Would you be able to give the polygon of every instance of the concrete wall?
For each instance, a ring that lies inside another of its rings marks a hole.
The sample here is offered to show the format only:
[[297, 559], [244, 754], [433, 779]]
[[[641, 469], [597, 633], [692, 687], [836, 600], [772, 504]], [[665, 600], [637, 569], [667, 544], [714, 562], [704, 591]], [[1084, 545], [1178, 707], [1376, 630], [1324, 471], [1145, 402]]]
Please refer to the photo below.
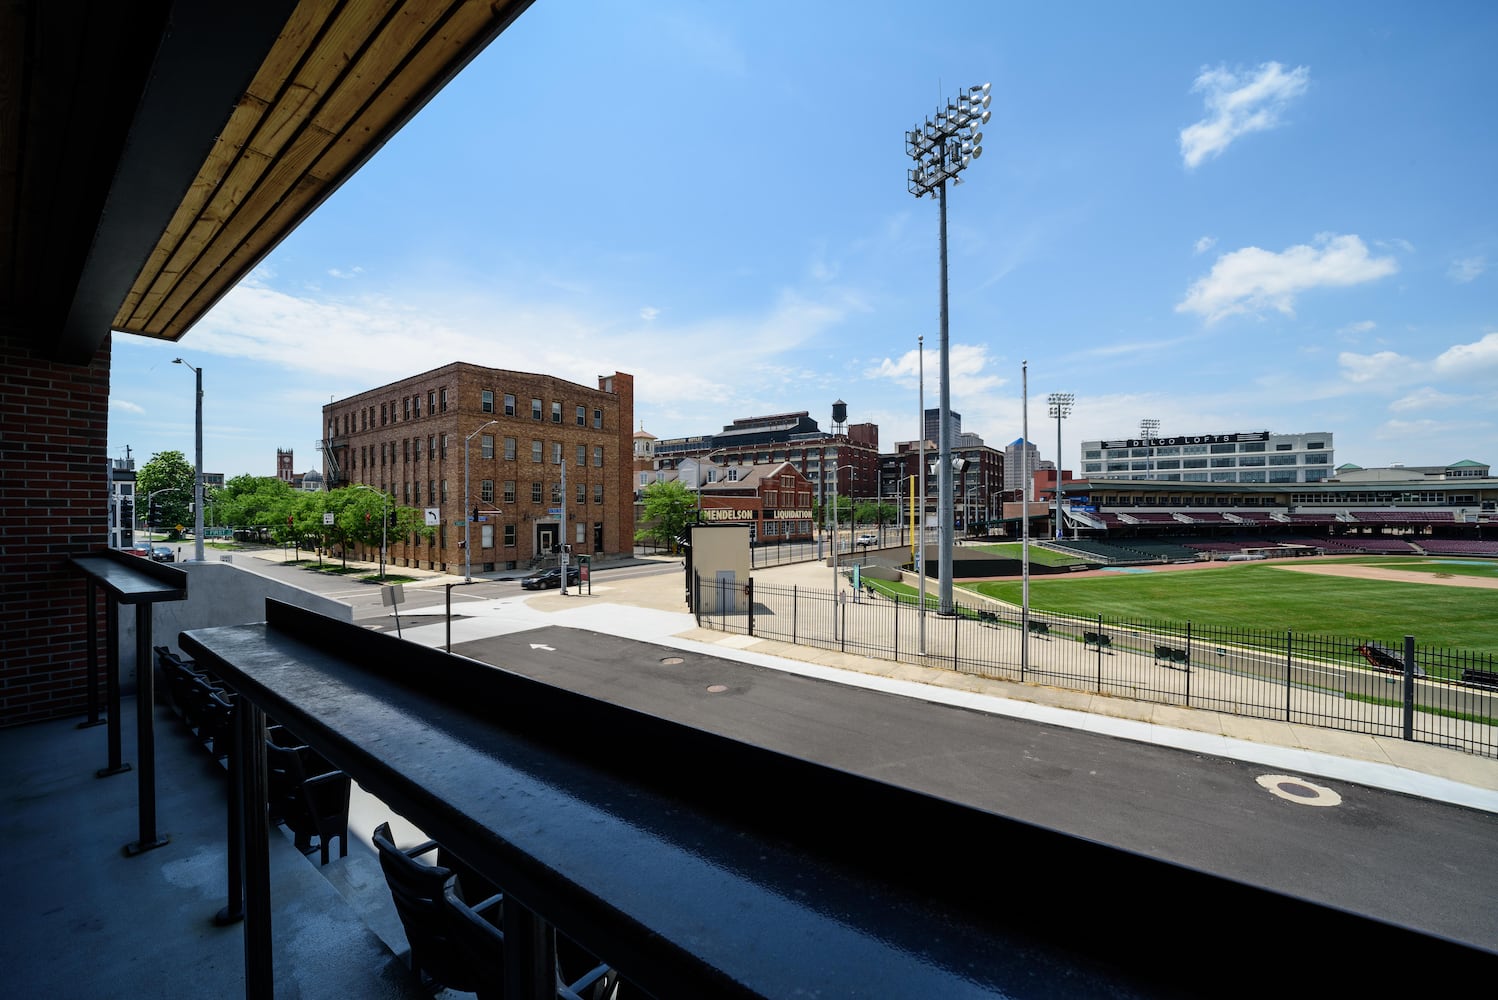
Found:
[[[353, 609], [345, 604], [257, 574], [228, 562], [190, 561], [175, 565], [188, 573], [188, 600], [154, 605], [152, 616], [152, 644], [179, 651], [178, 634], [191, 629], [259, 622], [265, 619], [265, 599], [269, 597], [346, 622], [352, 621]], [[119, 647], [122, 689], [133, 690], [135, 673], [135, 609], [121, 607]]]

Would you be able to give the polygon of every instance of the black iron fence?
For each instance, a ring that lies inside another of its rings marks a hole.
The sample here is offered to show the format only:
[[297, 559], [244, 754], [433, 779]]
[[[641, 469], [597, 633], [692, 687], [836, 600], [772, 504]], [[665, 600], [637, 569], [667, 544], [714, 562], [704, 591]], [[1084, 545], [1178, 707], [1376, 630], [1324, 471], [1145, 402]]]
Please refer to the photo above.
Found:
[[938, 614], [930, 597], [924, 616], [916, 599], [887, 596], [871, 589], [831, 591], [751, 582], [743, 599], [731, 601], [710, 593], [713, 582], [703, 580], [693, 605], [701, 625], [767, 638], [1017, 682], [1074, 688], [1141, 700], [1432, 743], [1488, 757], [1498, 757], [1498, 655], [1418, 643], [1414, 637], [1339, 637], [1300, 632], [1216, 627], [1187, 622], [1133, 621], [1019, 610], [1006, 605], [954, 603], [952, 614]]

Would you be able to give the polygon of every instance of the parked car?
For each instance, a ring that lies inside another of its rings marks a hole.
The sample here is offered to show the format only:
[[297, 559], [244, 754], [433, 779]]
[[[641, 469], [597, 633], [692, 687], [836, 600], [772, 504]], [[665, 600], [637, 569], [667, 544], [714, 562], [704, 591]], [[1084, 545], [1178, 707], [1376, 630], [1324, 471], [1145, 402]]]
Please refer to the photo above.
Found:
[[141, 545], [134, 545], [136, 546], [127, 547], [121, 550], [126, 553], [144, 558], [151, 558], [151, 551], [149, 546]]
[[[522, 579], [521, 584], [522, 588], [533, 590], [557, 588], [560, 586], [561, 573], [557, 567], [553, 566], [538, 571]], [[580, 581], [580, 573], [578, 565], [569, 565], [567, 569], [567, 586], [579, 585]]]
[[162, 562], [175, 562], [174, 550], [170, 546], [164, 545], [155, 545], [150, 547], [150, 557], [153, 561]]
[[858, 535], [856, 539], [856, 544], [864, 546], [878, 545], [878, 538], [876, 534], [867, 532]]

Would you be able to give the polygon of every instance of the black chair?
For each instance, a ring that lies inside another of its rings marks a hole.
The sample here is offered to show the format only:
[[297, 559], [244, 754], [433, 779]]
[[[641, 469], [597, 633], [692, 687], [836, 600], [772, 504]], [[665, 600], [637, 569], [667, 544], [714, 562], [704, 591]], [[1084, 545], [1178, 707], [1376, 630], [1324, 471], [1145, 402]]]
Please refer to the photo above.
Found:
[[484, 923], [499, 919], [502, 899], [497, 896], [474, 907], [463, 906], [467, 913], [454, 909], [449, 900], [449, 892], [457, 899], [457, 884], [451, 868], [416, 860], [439, 846], [431, 840], [404, 851], [394, 843], [388, 822], [377, 826], [372, 838], [399, 917], [410, 945], [410, 962], [413, 973], [454, 990], [479, 993], [481, 998], [501, 998], [503, 967], [497, 927], [492, 935], [472, 922], [471, 913]]
[[267, 738], [266, 745], [270, 813], [274, 821], [283, 823], [295, 833], [295, 846], [305, 854], [313, 850], [312, 837], [317, 837], [323, 866], [329, 862], [330, 840], [337, 838], [340, 844], [340, 857], [348, 856], [347, 832], [351, 782], [345, 772], [328, 768], [325, 761], [306, 746], [283, 746]]

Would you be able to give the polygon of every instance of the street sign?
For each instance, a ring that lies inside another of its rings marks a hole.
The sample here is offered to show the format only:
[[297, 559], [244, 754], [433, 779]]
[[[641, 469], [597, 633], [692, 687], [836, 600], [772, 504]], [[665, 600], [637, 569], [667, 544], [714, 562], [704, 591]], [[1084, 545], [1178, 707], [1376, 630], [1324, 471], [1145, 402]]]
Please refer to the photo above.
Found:
[[332, 526], [335, 522], [335, 514], [326, 511], [322, 516], [322, 523], [326, 526]]
[[559, 507], [549, 508], [548, 513], [551, 515], [559, 515], [563, 513], [563, 508]]
[[435, 527], [440, 525], [440, 508], [436, 507], [428, 507], [424, 509], [424, 520], [425, 526]]
[[466, 519], [461, 518], [454, 520], [453, 525], [457, 527], [463, 526], [467, 523]]

